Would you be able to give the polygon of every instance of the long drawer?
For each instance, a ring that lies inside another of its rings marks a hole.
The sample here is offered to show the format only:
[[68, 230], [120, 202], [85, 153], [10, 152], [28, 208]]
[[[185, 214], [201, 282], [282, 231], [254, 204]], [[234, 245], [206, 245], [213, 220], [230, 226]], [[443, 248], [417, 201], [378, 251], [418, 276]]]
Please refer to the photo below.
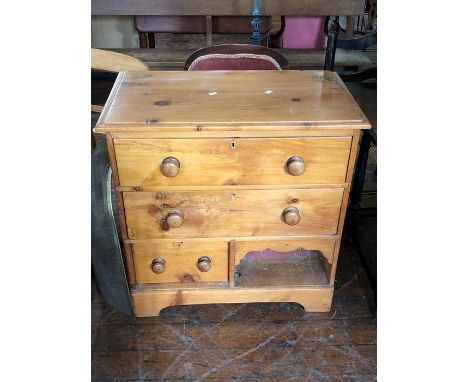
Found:
[[121, 186], [147, 186], [151, 185], [164, 186], [209, 186], [232, 185], [272, 185], [327, 184], [344, 183], [348, 164], [351, 141], [351, 137], [310, 137], [306, 138], [254, 138], [220, 139], [114, 139], [114, 145]]
[[169, 238], [223, 237], [321, 234], [336, 234], [343, 193], [343, 188], [328, 188], [324, 189], [295, 189], [194, 191], [128, 192], [123, 193], [127, 222], [128, 238], [137, 240]]

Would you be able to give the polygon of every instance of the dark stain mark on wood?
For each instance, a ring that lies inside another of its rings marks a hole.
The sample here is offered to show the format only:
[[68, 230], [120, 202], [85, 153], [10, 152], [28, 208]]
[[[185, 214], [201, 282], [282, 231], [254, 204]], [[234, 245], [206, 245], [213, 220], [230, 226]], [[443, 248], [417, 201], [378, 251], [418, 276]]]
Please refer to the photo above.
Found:
[[141, 191], [141, 187], [139, 186], [134, 186], [131, 188], [135, 191]]
[[315, 122], [303, 122], [303, 126], [308, 127], [316, 126], [319, 124]]
[[157, 119], [148, 119], [147, 121], [146, 119], [146, 124], [154, 124], [159, 123], [159, 120]]
[[197, 125], [196, 128], [197, 131], [202, 131], [202, 125]]
[[177, 305], [181, 304], [181, 303], [183, 300], [183, 298], [180, 290], [178, 290], [175, 298], [174, 301], [173, 305]]
[[293, 203], [298, 203], [299, 201], [299, 199], [298, 198], [294, 198], [290, 201]]
[[336, 78], [327, 76], [322, 76], [321, 79], [324, 82], [337, 82]]
[[158, 206], [153, 204], [148, 206], [148, 210], [147, 211], [151, 216], [156, 217], [162, 212], [161, 208]]
[[223, 185], [238, 185], [238, 182], [235, 181], [231, 179], [226, 180], [224, 183], [223, 181]]
[[300, 102], [301, 100], [301, 98], [297, 97], [295, 97], [290, 100], [293, 102]]
[[161, 199], [165, 199], [169, 196], [166, 193], [162, 192], [158, 192], [156, 195], [156, 199], [161, 200]]
[[154, 104], [154, 105], [159, 106], [166, 106], [171, 104], [171, 102], [166, 100], [159, 100], [161, 101], [156, 101]]
[[193, 275], [186, 273], [187, 274], [182, 274], [180, 278], [180, 281], [186, 283], [191, 283], [195, 282]]
[[160, 227], [162, 231], [169, 231], [170, 228], [166, 220], [167, 219], [162, 219], [160, 223]]

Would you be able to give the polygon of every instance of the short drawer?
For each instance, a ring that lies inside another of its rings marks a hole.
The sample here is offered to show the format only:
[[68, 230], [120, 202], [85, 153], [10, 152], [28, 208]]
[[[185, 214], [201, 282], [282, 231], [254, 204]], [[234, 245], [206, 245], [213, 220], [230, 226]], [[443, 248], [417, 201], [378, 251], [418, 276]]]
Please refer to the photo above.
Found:
[[343, 188], [315, 189], [237, 190], [197, 191], [123, 192], [127, 223], [128, 238], [138, 240], [168, 238], [225, 237], [248, 236], [324, 234], [336, 234], [343, 194]]
[[228, 275], [228, 247], [226, 241], [210, 241], [206, 243], [198, 241], [187, 242], [181, 241], [164, 242], [137, 244], [132, 244], [132, 249], [137, 282], [140, 283], [165, 283], [220, 282], [227, 281]]
[[120, 183], [123, 186], [218, 186], [227, 185], [272, 185], [327, 184], [344, 183], [348, 164], [351, 141], [351, 137], [309, 137], [307, 138], [249, 138], [227, 139], [115, 139], [114, 144]]

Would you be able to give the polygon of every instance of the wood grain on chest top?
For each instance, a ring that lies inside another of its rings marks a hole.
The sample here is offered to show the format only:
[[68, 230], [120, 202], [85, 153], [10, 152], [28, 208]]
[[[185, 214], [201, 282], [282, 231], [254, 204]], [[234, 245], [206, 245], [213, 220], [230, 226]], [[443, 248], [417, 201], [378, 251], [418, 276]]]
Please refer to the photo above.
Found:
[[96, 127], [97, 132], [120, 131], [163, 131], [170, 126], [171, 131], [198, 130], [220, 130], [277, 129], [281, 130], [296, 129], [310, 130], [328, 128], [368, 128], [368, 121], [336, 73], [324, 71], [201, 71], [197, 72], [126, 72], [120, 75], [114, 87], [115, 95], [111, 103], [107, 104]]

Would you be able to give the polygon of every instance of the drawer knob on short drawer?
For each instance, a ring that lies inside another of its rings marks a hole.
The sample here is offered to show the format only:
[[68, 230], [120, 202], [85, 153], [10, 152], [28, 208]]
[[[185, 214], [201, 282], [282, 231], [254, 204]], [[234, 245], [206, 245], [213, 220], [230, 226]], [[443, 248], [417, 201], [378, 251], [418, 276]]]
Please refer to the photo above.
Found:
[[154, 273], [159, 274], [164, 272], [166, 263], [164, 259], [160, 258], [155, 258], [152, 263], [152, 269]]
[[291, 225], [295, 225], [299, 223], [301, 217], [298, 209], [294, 207], [289, 207], [283, 210], [283, 219], [286, 224]]
[[180, 163], [177, 158], [172, 157], [168, 157], [163, 160], [163, 161], [161, 165], [161, 170], [164, 175], [168, 177], [174, 177], [178, 175], [180, 168]]
[[294, 176], [298, 176], [302, 175], [305, 171], [305, 164], [304, 159], [298, 156], [294, 156], [289, 158], [286, 164], [288, 172], [292, 175]]
[[205, 256], [199, 258], [197, 264], [197, 268], [202, 272], [206, 272], [210, 270], [211, 268], [211, 260], [209, 257]]
[[169, 227], [174, 228], [178, 228], [182, 226], [184, 222], [184, 214], [179, 210], [170, 210], [166, 218], [167, 223]]

